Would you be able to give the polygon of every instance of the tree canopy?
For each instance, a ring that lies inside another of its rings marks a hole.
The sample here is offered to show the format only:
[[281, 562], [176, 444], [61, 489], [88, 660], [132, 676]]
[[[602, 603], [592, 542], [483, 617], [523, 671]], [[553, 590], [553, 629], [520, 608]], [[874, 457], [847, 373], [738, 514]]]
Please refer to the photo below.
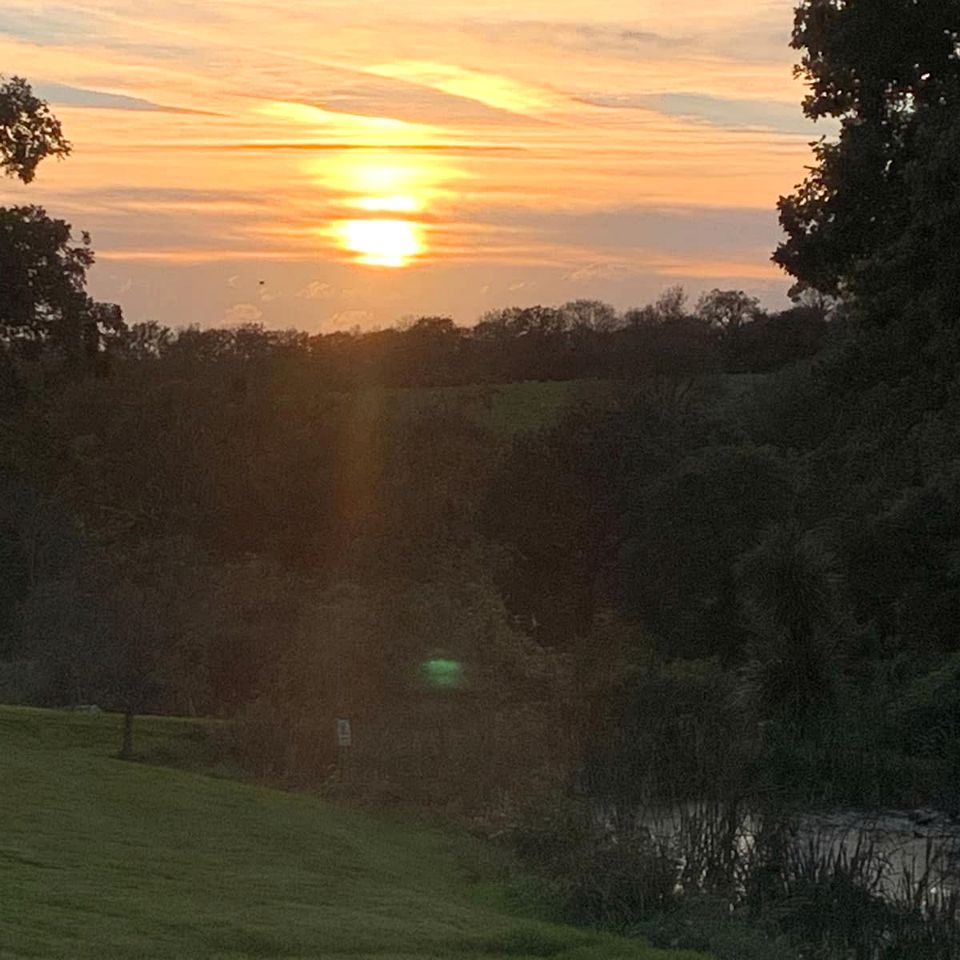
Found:
[[[795, 72], [809, 84], [803, 112], [812, 119], [831, 117], [840, 121], [837, 139], [822, 138], [814, 147], [815, 164], [794, 194], [779, 199], [780, 221], [788, 237], [774, 253], [774, 260], [798, 280], [796, 289], [812, 288], [831, 294], [846, 291], [865, 301], [883, 302], [884, 310], [873, 310], [874, 317], [895, 313], [897, 308], [924, 291], [931, 276], [947, 275], [954, 244], [939, 242], [955, 235], [960, 224], [960, 206], [956, 201], [960, 179], [960, 151], [940, 148], [960, 141], [960, 0], [805, 0], [797, 7], [792, 45], [804, 54]], [[933, 306], [936, 310], [951, 302], [945, 291]]]
[[72, 148], [63, 135], [60, 123], [52, 113], [47, 103], [35, 96], [29, 83], [23, 78], [14, 76], [10, 80], [0, 83], [0, 168], [8, 176], [17, 178], [28, 184], [34, 179], [36, 168], [42, 160], [51, 156], [66, 157]]
[[45, 350], [56, 350], [69, 367], [78, 367], [96, 358], [102, 338], [118, 331], [123, 326], [119, 306], [94, 302], [85, 292], [86, 270], [94, 263], [89, 234], [83, 233], [79, 244], [72, 244], [70, 225], [64, 221], [50, 218], [42, 208], [34, 206], [0, 208], [0, 274], [5, 281], [0, 289], [0, 340], [15, 356], [34, 360]]
[[[82, 232], [79, 245], [73, 242], [69, 223], [49, 217], [43, 207], [31, 206], [0, 207], [0, 352], [0, 390], [4, 394], [17, 390], [16, 363], [53, 356], [62, 370], [72, 374], [96, 368], [103, 357], [105, 344], [125, 327], [119, 306], [95, 301], [86, 293], [86, 272], [94, 261], [89, 234]], [[49, 156], [65, 157], [71, 149], [47, 103], [35, 97], [27, 80], [16, 77], [0, 85], [0, 166], [6, 174], [29, 184], [40, 161]]]

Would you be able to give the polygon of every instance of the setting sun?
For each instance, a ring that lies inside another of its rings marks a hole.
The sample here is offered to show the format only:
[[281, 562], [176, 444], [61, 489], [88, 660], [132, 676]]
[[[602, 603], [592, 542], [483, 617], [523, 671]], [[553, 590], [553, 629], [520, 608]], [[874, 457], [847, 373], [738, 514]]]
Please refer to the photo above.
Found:
[[426, 158], [397, 155], [388, 150], [374, 152], [358, 162], [354, 157], [309, 162], [308, 170], [319, 186], [338, 195], [339, 216], [334, 217], [329, 228], [321, 231], [328, 242], [332, 240], [340, 249], [350, 254], [353, 263], [366, 266], [399, 268], [426, 254], [429, 237], [420, 215], [429, 208], [433, 220], [437, 215], [435, 208], [446, 192], [439, 184], [445, 178], [456, 175], [445, 165]]
[[341, 225], [340, 238], [345, 249], [356, 255], [357, 262], [375, 266], [404, 267], [423, 250], [421, 225], [404, 220], [386, 219], [345, 220]]

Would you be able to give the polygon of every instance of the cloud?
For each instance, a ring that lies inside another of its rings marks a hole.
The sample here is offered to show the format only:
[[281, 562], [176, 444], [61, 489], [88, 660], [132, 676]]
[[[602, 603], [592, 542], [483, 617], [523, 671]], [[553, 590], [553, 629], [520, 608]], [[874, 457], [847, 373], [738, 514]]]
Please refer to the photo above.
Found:
[[75, 12], [71, 13], [63, 8], [57, 8], [50, 6], [42, 15], [28, 10], [4, 9], [0, 33], [36, 44], [56, 44], [86, 40], [90, 38], [90, 25], [89, 18]]
[[680, 277], [688, 279], [722, 281], [726, 284], [735, 285], [743, 280], [754, 281], [760, 280], [769, 281], [782, 278], [783, 274], [779, 267], [768, 260], [755, 259], [735, 260], [731, 258], [720, 257], [716, 259], [700, 259], [692, 257], [679, 257], [673, 258], [652, 256], [647, 265], [652, 272], [665, 277]]
[[777, 215], [774, 209], [629, 206], [584, 211], [484, 210], [480, 216], [494, 225], [535, 231], [540, 241], [579, 249], [594, 250], [596, 255], [576, 269], [591, 270], [617, 269], [612, 264], [630, 264], [634, 254], [654, 250], [669, 255], [690, 255], [714, 258], [734, 250], [739, 255], [757, 254], [759, 260], [766, 261], [778, 237]]
[[600, 93], [578, 97], [580, 101], [596, 107], [623, 110], [645, 110], [728, 128], [770, 129], [785, 133], [809, 133], [812, 129], [811, 122], [805, 119], [798, 104], [766, 99], [736, 99], [697, 93], [619, 94]]
[[232, 325], [255, 322], [259, 320], [263, 317], [263, 313], [256, 305], [249, 303], [238, 303], [229, 307], [225, 310], [222, 318], [224, 323], [228, 325]]
[[309, 300], [327, 300], [336, 298], [337, 294], [331, 284], [317, 280], [313, 280], [297, 293], [298, 298]]
[[566, 99], [553, 88], [541, 82], [518, 78], [501, 71], [498, 64], [492, 71], [470, 68], [447, 62], [412, 60], [401, 60], [370, 67], [371, 71], [379, 75], [420, 84], [442, 91], [448, 95], [485, 105], [491, 109], [525, 117], [529, 121], [537, 121], [543, 112], [561, 109], [566, 105]]
[[[265, 140], [212, 143], [186, 143], [165, 145], [168, 150], [186, 150], [207, 153], [214, 151], [225, 152], [266, 152], [277, 151], [333, 153], [348, 151], [384, 151], [385, 145], [371, 138], [363, 141], [282, 140], [272, 141]], [[454, 155], [487, 154], [516, 154], [526, 152], [526, 148], [513, 144], [471, 143], [412, 141], [387, 144], [388, 148], [395, 153], [407, 152]]]
[[465, 31], [476, 34], [493, 43], [513, 42], [524, 45], [535, 44], [556, 48], [632, 59], [660, 51], [674, 51], [679, 47], [690, 45], [691, 39], [681, 36], [676, 36], [630, 23], [617, 23], [609, 24], [588, 22], [517, 19], [488, 21], [480, 20], [467, 21], [462, 25]]
[[595, 262], [576, 269], [566, 274], [562, 279], [574, 282], [582, 282], [603, 281], [620, 282], [636, 276], [643, 271], [638, 265], [622, 262]]
[[432, 86], [398, 78], [386, 78], [356, 71], [343, 81], [333, 83], [313, 100], [303, 100], [304, 105], [320, 107], [325, 110], [354, 115], [391, 118], [407, 122], [444, 125], [467, 122], [484, 125], [506, 125], [537, 123], [537, 120], [500, 107], [489, 105], [471, 97], [443, 91]]
[[79, 108], [96, 108], [105, 109], [211, 115], [205, 112], [164, 105], [140, 98], [71, 86], [59, 83], [37, 82], [32, 85], [38, 96], [54, 104]]
[[29, 0], [23, 10], [24, 0], [20, 0], [21, 9], [14, 9], [18, 0], [6, 0], [0, 25], [0, 34], [43, 47], [74, 45], [105, 44], [114, 49], [158, 59], [174, 60], [182, 63], [195, 48], [183, 44], [146, 42], [140, 32], [127, 36], [107, 33], [104, 21], [111, 18], [101, 11], [94, 12], [81, 7], [77, 9], [55, 4], [39, 4]]

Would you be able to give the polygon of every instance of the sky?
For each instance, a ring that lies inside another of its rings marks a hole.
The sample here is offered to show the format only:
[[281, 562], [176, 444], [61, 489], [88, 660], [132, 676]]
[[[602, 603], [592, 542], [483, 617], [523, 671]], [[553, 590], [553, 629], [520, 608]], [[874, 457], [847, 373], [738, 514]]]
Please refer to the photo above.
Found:
[[33, 185], [0, 180], [0, 204], [35, 203], [92, 235], [98, 260], [89, 277], [93, 296], [122, 304], [127, 321], [210, 326], [250, 322], [314, 332], [387, 326], [416, 315], [448, 315], [467, 325], [495, 307], [596, 298], [622, 309], [652, 301], [664, 288], [681, 283], [693, 297], [713, 287], [745, 289], [772, 307], [785, 305], [788, 280], [768, 259], [779, 238], [775, 201], [802, 179], [811, 141], [824, 132], [801, 116], [802, 84], [791, 75], [797, 52], [789, 48], [794, 0], [470, 0], [331, 2], [324, 0], [91, 0], [75, 3], [5, 0], [0, 15], [0, 74], [25, 76], [52, 106], [74, 148], [70, 159], [42, 164]]

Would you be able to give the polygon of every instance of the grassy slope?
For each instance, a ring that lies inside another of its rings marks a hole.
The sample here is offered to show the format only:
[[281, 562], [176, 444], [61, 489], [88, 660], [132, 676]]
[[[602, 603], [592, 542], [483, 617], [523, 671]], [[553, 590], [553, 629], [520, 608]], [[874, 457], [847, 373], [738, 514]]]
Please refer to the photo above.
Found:
[[429, 404], [450, 404], [496, 434], [508, 437], [554, 425], [570, 410], [581, 404], [609, 405], [617, 395], [618, 386], [614, 381], [594, 380], [574, 380], [570, 381], [527, 381], [514, 383], [421, 388], [392, 388], [372, 387], [337, 396], [349, 397], [360, 417], [378, 417], [385, 410], [401, 416], [409, 415]]
[[[508, 915], [491, 889], [470, 885], [455, 854], [462, 841], [443, 831], [398, 823], [332, 806], [306, 795], [286, 794], [234, 782], [112, 759], [119, 728], [116, 718], [0, 707], [0, 960], [31, 957], [122, 960], [150, 958], [349, 957], [353, 960], [417, 957], [472, 958], [554, 956], [569, 960], [622, 957], [650, 960], [694, 960], [695, 954], [656, 951], [639, 944]], [[151, 719], [138, 721], [138, 748], [149, 753], [190, 734], [184, 721]]]
[[[586, 405], [599, 410], [610, 409], [638, 386], [612, 380], [585, 379], [565, 381], [529, 381], [513, 383], [440, 388], [411, 388], [380, 392], [396, 409], [405, 410], [414, 409], [429, 400], [446, 399], [451, 402], [464, 404], [466, 410], [472, 410], [478, 422], [496, 434], [508, 437], [556, 425], [568, 413], [580, 406]], [[713, 391], [711, 406], [729, 412], [750, 399], [755, 388], [768, 377], [764, 374], [724, 374], [712, 382]], [[374, 396], [376, 391], [367, 391], [366, 397]]]

